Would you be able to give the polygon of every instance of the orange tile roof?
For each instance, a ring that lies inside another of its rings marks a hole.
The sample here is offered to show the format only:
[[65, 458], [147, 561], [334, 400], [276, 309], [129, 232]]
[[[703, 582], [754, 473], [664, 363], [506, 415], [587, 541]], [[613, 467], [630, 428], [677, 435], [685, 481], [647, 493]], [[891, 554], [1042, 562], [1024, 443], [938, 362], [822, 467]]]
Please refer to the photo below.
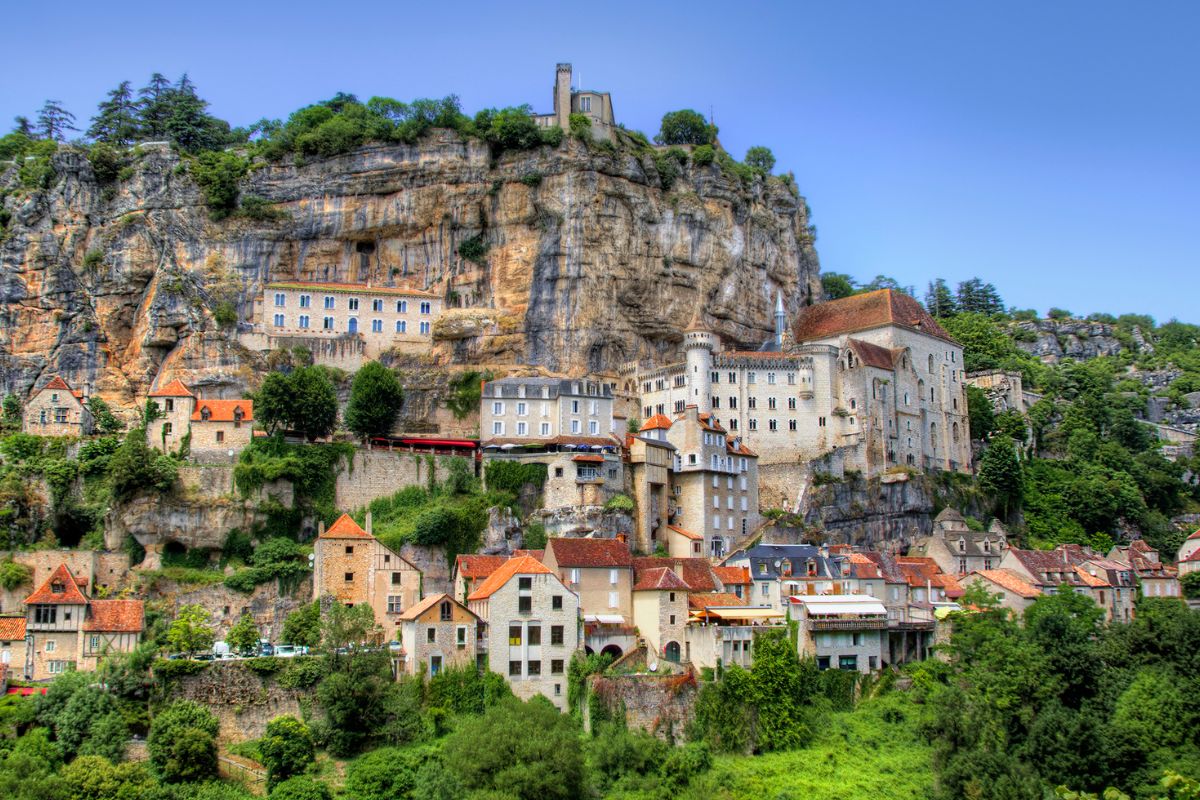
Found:
[[849, 559], [852, 569], [857, 577], [861, 579], [877, 579], [883, 577], [880, 567], [875, 561], [861, 553], [855, 552], [849, 553]]
[[753, 457], [757, 457], [757, 454], [747, 446], [744, 440], [737, 436], [731, 436], [726, 438], [726, 447], [729, 454]]
[[456, 572], [465, 578], [472, 579], [486, 578], [502, 565], [509, 558], [501, 555], [484, 555], [462, 554], [456, 557]]
[[733, 567], [723, 566], [721, 567], [713, 567], [712, 571], [723, 585], [749, 585], [752, 581], [748, 567]]
[[978, 570], [972, 573], [983, 578], [1007, 591], [1028, 599], [1039, 597], [1042, 593], [1040, 589], [1017, 573], [1009, 569], [992, 569], [990, 570]]
[[74, 390], [60, 376], [55, 375], [52, 379], [34, 393], [34, 397], [44, 391], [51, 390], [66, 391], [74, 398], [81, 401], [83, 395], [82, 391]]
[[[41, 586], [25, 599], [25, 605], [38, 604], [54, 604], [87, 605], [88, 601], [81, 591], [77, 582], [65, 563], [59, 565]], [[56, 583], [61, 587], [59, 591], [53, 590]]]
[[16, 641], [23, 640], [26, 635], [26, 618], [22, 616], [20, 617], [0, 617], [0, 641]]
[[713, 592], [711, 593], [691, 593], [688, 598], [689, 606], [694, 609], [705, 609], [711, 606], [746, 606], [745, 600], [732, 593]]
[[663, 414], [659, 413], [652, 416], [639, 428], [639, 432], [660, 429], [669, 429], [672, 424], [671, 420]]
[[654, 591], [668, 590], [688, 591], [688, 586], [683, 581], [672, 569], [665, 567], [658, 567], [640, 571], [637, 583], [633, 587], [633, 591]]
[[303, 281], [280, 281], [266, 284], [266, 289], [322, 290], [340, 293], [349, 293], [374, 294], [436, 298], [437, 295], [426, 291], [401, 287], [380, 287], [359, 283], [310, 282]]
[[91, 602], [88, 614], [83, 626], [83, 631], [136, 633], [144, 630], [144, 604], [143, 600], [122, 599], [118, 600], [95, 600]]
[[468, 601], [484, 600], [489, 598], [500, 589], [515, 575], [552, 574], [551, 570], [535, 559], [529, 556], [523, 556], [510, 559], [493, 573], [468, 597]]
[[1199, 528], [1188, 537], [1189, 540], [1200, 540], [1200, 530]]
[[854, 339], [848, 339], [848, 345], [864, 364], [873, 367], [886, 370], [894, 369], [893, 353], [890, 349], [865, 341]]
[[328, 539], [373, 539], [373, 537], [369, 534], [351, 518], [349, 514], [344, 513], [338, 520], [317, 538]]
[[794, 341], [802, 342], [865, 330], [891, 324], [913, 329], [947, 341], [955, 342], [950, 336], [913, 297], [891, 289], [884, 289], [826, 302], [805, 308], [798, 314], [793, 327]]
[[443, 600], [447, 600], [478, 619], [478, 616], [447, 594], [442, 593], [427, 597], [405, 611], [397, 618], [400, 621], [412, 621], [417, 619], [428, 610], [438, 604]]
[[571, 460], [574, 462], [599, 463], [604, 463], [604, 456], [597, 454], [578, 454], [573, 456]]
[[704, 536], [675, 525], [667, 525], [668, 529], [691, 540], [702, 540]]
[[[240, 421], [253, 422], [253, 400], [240, 399], [242, 400], [201, 400], [197, 402], [191, 418], [192, 422], [235, 422], [235, 410], [240, 408], [243, 415]], [[210, 414], [206, 421], [202, 413], [206, 408]]]
[[1082, 566], [1075, 566], [1074, 570], [1084, 584], [1090, 587], [1099, 588], [1105, 588], [1111, 585], [1108, 580], [1092, 574]]
[[529, 556], [540, 562], [544, 561], [545, 549], [518, 549], [513, 551], [512, 557]]
[[625, 543], [615, 539], [598, 539], [552, 538], [547, 545], [547, 550], [552, 551], [558, 566], [568, 568], [604, 568], [621, 567], [630, 568], [633, 564], [631, 552]]
[[151, 392], [149, 397], [194, 397], [193, 393], [178, 379], [174, 379], [165, 386]]
[[691, 591], [702, 592], [716, 591], [718, 584], [714, 574], [712, 565], [704, 558], [675, 558], [650, 556], [633, 558], [636, 582], [644, 570], [665, 567], [676, 570]]

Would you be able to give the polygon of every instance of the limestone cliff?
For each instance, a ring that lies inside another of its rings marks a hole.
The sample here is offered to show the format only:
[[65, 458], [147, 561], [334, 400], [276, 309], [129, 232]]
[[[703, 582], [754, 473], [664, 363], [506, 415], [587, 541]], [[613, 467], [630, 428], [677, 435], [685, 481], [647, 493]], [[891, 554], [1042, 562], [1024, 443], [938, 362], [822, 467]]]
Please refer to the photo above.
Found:
[[[242, 195], [264, 198], [278, 214], [213, 222], [183, 159], [164, 145], [140, 146], [118, 180], [101, 185], [83, 153], [67, 149], [53, 156], [54, 180], [47, 191], [20, 189], [15, 165], [0, 165], [0, 196], [11, 217], [0, 246], [0, 392], [24, 392], [53, 372], [129, 409], [156, 379], [179, 377], [210, 396], [234, 396], [253, 386], [264, 367], [260, 357], [239, 345], [237, 333], [256, 321], [263, 282], [275, 279], [350, 280], [427, 289], [443, 296], [450, 311], [435, 326], [431, 364], [529, 364], [564, 373], [612, 369], [629, 359], [673, 350], [696, 310], [727, 341], [754, 344], [769, 336], [774, 295], [781, 290], [791, 311], [812, 301], [820, 283], [805, 202], [778, 179], [746, 186], [716, 166], [685, 167], [669, 192], [662, 189], [652, 152], [592, 147], [569, 138], [559, 147], [493, 156], [484, 143], [439, 130], [416, 145], [376, 145], [309, 163], [256, 163], [238, 186]], [[460, 244], [477, 237], [487, 248], [477, 264], [459, 256]], [[216, 310], [237, 308], [239, 326], [218, 326]]]

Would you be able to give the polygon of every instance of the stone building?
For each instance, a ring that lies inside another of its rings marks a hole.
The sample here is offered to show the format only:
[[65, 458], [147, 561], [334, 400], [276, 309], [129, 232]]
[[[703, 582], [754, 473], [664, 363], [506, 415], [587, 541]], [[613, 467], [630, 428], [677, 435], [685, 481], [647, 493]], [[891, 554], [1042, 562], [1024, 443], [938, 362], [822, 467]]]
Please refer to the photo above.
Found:
[[1107, 558], [1112, 561], [1128, 563], [1132, 568], [1140, 584], [1143, 597], [1181, 597], [1181, 588], [1178, 581], [1178, 569], [1162, 562], [1158, 551], [1150, 546], [1142, 539], [1135, 539], [1127, 545], [1117, 545], [1108, 553]]
[[27, 625], [26, 618], [22, 616], [6, 616], [0, 617], [0, 669], [7, 668], [10, 676], [19, 676], [24, 677], [24, 670], [27, 658]]
[[1129, 621], [1132, 617], [1137, 594], [1137, 583], [1133, 568], [1129, 563], [1105, 558], [1082, 546], [1075, 544], [1063, 544], [1049, 551], [1008, 548], [999, 564], [999, 568], [1012, 571], [1039, 588], [1043, 594], [1055, 594], [1064, 589], [1089, 596], [1103, 609], [1108, 620]]
[[670, 567], [653, 567], [638, 571], [637, 581], [632, 590], [633, 620], [649, 651], [659, 657], [678, 664], [682, 659], [687, 624], [689, 620], [688, 605], [689, 587]]
[[831, 554], [825, 549], [815, 545], [797, 544], [758, 544], [748, 549], [735, 552], [726, 559], [723, 566], [744, 568], [749, 574], [750, 585], [746, 587], [746, 602], [770, 607], [780, 611], [785, 611], [789, 595], [849, 594], [853, 590], [848, 556]]
[[509, 559], [507, 555], [460, 554], [456, 558], [453, 573], [453, 596], [464, 603], [472, 591], [497, 569]]
[[692, 551], [695, 543], [689, 543], [681, 553], [674, 543], [680, 534], [672, 535], [669, 519], [675, 513], [671, 493], [671, 478], [675, 461], [675, 447], [665, 438], [672, 422], [664, 415], [656, 415], [645, 421], [636, 435], [631, 433], [625, 438], [628, 463], [628, 481], [635, 506], [634, 517], [634, 539], [641, 552], [652, 552], [661, 544], [666, 544], [669, 554], [682, 557], [703, 554]]
[[30, 434], [45, 436], [80, 436], [92, 433], [93, 419], [86, 405], [87, 399], [83, 391], [73, 389], [60, 376], [55, 376], [32, 394], [25, 405], [23, 413], [23, 431]]
[[636, 645], [632, 606], [633, 559], [627, 544], [615, 539], [560, 538], [549, 539], [541, 562], [557, 574], [564, 584], [579, 596], [585, 631], [585, 651], [604, 652], [618, 658]]
[[978, 585], [993, 596], [998, 596], [999, 606], [1020, 615], [1039, 597], [1043, 594], [1040, 588], [1015, 571], [1007, 569], [974, 570], [959, 581], [966, 588]]
[[1200, 571], [1200, 529], [1190, 535], [1182, 544], [1176, 555], [1176, 562], [1179, 578], [1194, 571]]
[[69, 670], [95, 670], [101, 658], [107, 655], [130, 652], [140, 643], [144, 628], [144, 605], [142, 600], [108, 600], [90, 599], [83, 591], [88, 581], [74, 577], [67, 565], [61, 564], [25, 601], [26, 655], [20, 673], [28, 680], [49, 680]]
[[541, 127], [559, 127], [565, 132], [569, 131], [569, 118], [571, 114], [582, 114], [590, 120], [593, 138], [611, 140], [615, 139], [615, 130], [616, 126], [610, 93], [574, 88], [572, 67], [571, 63], [557, 63], [553, 93], [553, 113], [533, 115], [535, 122]]
[[567, 668], [572, 654], [582, 647], [579, 597], [558, 578], [552, 570], [529, 555], [512, 558], [489, 576], [468, 598], [468, 608], [487, 624], [482, 642], [490, 670], [506, 676], [515, 694], [524, 700], [541, 693], [562, 711], [567, 708]]
[[480, 620], [475, 614], [446, 593], [428, 596], [397, 617], [397, 624], [403, 656], [401, 671], [409, 675], [422, 674], [432, 677], [447, 668], [475, 667], [476, 662], [478, 628]]
[[643, 417], [680, 412], [688, 405], [695, 405], [761, 454], [764, 490], [793, 499], [798, 488], [790, 483], [793, 465], [817, 462], [820, 470], [837, 474], [856, 469], [871, 477], [895, 466], [970, 471], [970, 448], [962, 349], [913, 298], [887, 288], [802, 309], [788, 331], [781, 296], [776, 303], [776, 336], [756, 350], [723, 350], [719, 338], [696, 320], [684, 331], [684, 361], [662, 366], [627, 365], [621, 373], [629, 387], [640, 390]]
[[793, 596], [788, 599], [789, 617], [798, 624], [798, 650], [801, 656], [815, 657], [819, 670], [832, 668], [869, 673], [883, 666], [888, 634], [887, 610], [878, 599], [864, 595], [842, 595]]
[[946, 508], [936, 516], [931, 534], [916, 542], [909, 550], [910, 555], [931, 558], [944, 573], [956, 575], [963, 575], [980, 570], [990, 570], [998, 566], [1008, 546], [1007, 533], [1001, 524], [995, 523], [986, 531], [971, 531], [964, 518], [956, 509]]
[[347, 514], [343, 514], [329, 529], [320, 532], [314, 544], [313, 600], [329, 597], [348, 606], [367, 604], [373, 609], [376, 622], [382, 627], [385, 639], [398, 640], [400, 616], [419, 602], [422, 592], [422, 572], [399, 554], [383, 545], [371, 532], [371, 516], [368, 511], [365, 530]]
[[254, 332], [241, 335], [242, 342], [251, 348], [268, 351], [280, 347], [304, 346], [311, 351], [316, 362], [334, 364], [352, 369], [391, 350], [407, 353], [427, 353], [432, 345], [432, 327], [444, 308], [441, 298], [426, 291], [401, 287], [373, 286], [369, 284], [290, 281], [265, 283]]
[[253, 434], [254, 412], [253, 401], [248, 399], [224, 400], [199, 399], [180, 380], [176, 379], [164, 386], [151, 392], [148, 398], [158, 406], [160, 416], [147, 427], [148, 445], [164, 452], [179, 451], [186, 439], [190, 452], [198, 456], [237, 453], [251, 442]]

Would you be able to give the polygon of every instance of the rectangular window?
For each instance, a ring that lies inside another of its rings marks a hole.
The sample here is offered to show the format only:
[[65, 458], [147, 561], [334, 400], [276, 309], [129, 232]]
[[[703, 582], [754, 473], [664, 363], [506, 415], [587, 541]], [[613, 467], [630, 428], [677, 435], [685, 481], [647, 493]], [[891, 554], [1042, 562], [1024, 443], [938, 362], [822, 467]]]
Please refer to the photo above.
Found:
[[467, 628], [464, 626], [458, 626], [456, 629], [456, 646], [459, 650], [465, 648], [467, 643]]
[[521, 668], [522, 662], [518, 660], [509, 662], [509, 673], [510, 677], [521, 677]]
[[170, 436], [173, 431], [173, 424], [169, 422], [163, 424], [162, 432], [166, 436]]
[[598, 435], [598, 421], [594, 420], [589, 420], [589, 434], [594, 435]]
[[749, 372], [747, 375], [747, 384], [756, 384], [756, 372]]
[[56, 644], [57, 644], [55, 640], [50, 640], [46, 642], [45, 650], [47, 653], [56, 651]]
[[580, 98], [580, 112], [586, 113], [591, 111], [591, 96], [584, 96]]
[[610, 609], [614, 609], [619, 607], [619, 593], [614, 591], [609, 593], [608, 605]]
[[398, 300], [396, 304], [396, 313], [407, 313], [407, 300]]
[[560, 659], [553, 659], [551, 662], [551, 674], [563, 674], [564, 670], [564, 660]]
[[357, 311], [359, 308], [359, 298], [350, 298], [348, 301], [348, 309], [352, 311]]
[[571, 420], [571, 432], [574, 434], [579, 434], [581, 431], [581, 425], [580, 420], [576, 419]]
[[757, 398], [752, 396], [748, 398], [747, 409], [753, 410], [757, 408]]
[[352, 582], [354, 577], [354, 572], [344, 572], [344, 582]]
[[794, 419], [788, 421], [789, 431], [793, 431], [793, 432], [797, 430], [797, 421]]
[[299, 306], [302, 308], [309, 308], [311, 305], [311, 295], [301, 295], [299, 299]]
[[504, 431], [504, 423], [501, 421], [493, 421], [492, 434], [495, 435], [503, 435]]
[[383, 323], [381, 319], [373, 319], [371, 323], [371, 329], [373, 333], [382, 333]]
[[561, 595], [556, 595], [552, 597], [552, 610], [562, 610], [563, 606], [563, 599]]
[[392, 614], [398, 614], [403, 612], [403, 602], [401, 596], [387, 596], [387, 613]]
[[431, 326], [430, 322], [426, 321], [420, 322], [419, 331], [422, 334], [430, 334], [431, 330]]
[[285, 307], [285, 295], [282, 293], [276, 293], [274, 297], [274, 305], [277, 307]]
[[777, 420], [771, 419], [768, 424], [769, 431], [773, 432], [777, 431]]
[[35, 607], [35, 623], [40, 624], [54, 624], [57, 620], [57, 606], [40, 605]]
[[275, 314], [273, 319], [273, 323], [275, 327], [284, 327], [284, 314]]
[[329, 310], [333, 310], [335, 307], [335, 298], [332, 296], [324, 296], [324, 309]]
[[519, 646], [522, 644], [523, 634], [523, 626], [519, 624], [509, 625], [509, 646]]
[[531, 677], [536, 676], [540, 676], [541, 672], [541, 661], [529, 661], [527, 664], [527, 675]]
[[517, 416], [527, 416], [527, 404], [523, 402], [517, 402]]
[[516, 430], [518, 436], [523, 436], [527, 435], [527, 423], [522, 421], [517, 423], [517, 432]]
[[529, 646], [541, 646], [541, 630], [540, 625], [532, 624], [527, 628], [527, 642]]
[[518, 609], [519, 613], [526, 614], [531, 613], [532, 609], [532, 598], [529, 596], [520, 596], [518, 599]]
[[299, 318], [298, 327], [301, 329], [308, 329], [310, 326], [310, 317], [307, 315], [301, 315]]
[[610, 585], [617, 585], [619, 576], [619, 569], [610, 569], [609, 580]]
[[436, 627], [428, 627], [427, 630], [427, 643], [436, 643]]
[[550, 424], [546, 422], [542, 422], [540, 425], [540, 434], [543, 436], [548, 436], [550, 433]]
[[383, 312], [383, 299], [372, 299], [372, 311], [377, 312]]
[[402, 585], [402, 577], [403, 573], [399, 572], [391, 572], [391, 585]]
[[345, 554], [349, 555], [354, 553], [354, 548], [352, 545], [348, 545], [346, 546], [345, 547]]
[[216, 443], [220, 444], [224, 442], [224, 431], [216, 431], [215, 434]]
[[550, 645], [562, 645], [564, 642], [564, 627], [561, 625], [551, 626], [551, 634]]
[[749, 418], [749, 431], [757, 431], [757, 420], [754, 418]]
[[330, 331], [334, 330], [334, 318], [328, 316], [323, 318], [323, 330]]

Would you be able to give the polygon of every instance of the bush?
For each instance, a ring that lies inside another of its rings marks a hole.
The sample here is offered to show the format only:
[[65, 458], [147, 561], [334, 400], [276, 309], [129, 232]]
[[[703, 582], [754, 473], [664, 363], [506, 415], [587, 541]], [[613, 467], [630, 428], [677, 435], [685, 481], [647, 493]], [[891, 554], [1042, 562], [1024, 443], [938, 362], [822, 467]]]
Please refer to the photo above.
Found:
[[701, 145], [712, 144], [717, 134], [716, 126], [708, 124], [701, 113], [688, 109], [666, 113], [662, 119], [659, 133], [655, 138], [658, 143], [666, 145]]
[[631, 512], [635, 509], [634, 501], [627, 494], [616, 494], [605, 503], [604, 508], [607, 511], [614, 511]]
[[535, 171], [531, 171], [521, 176], [520, 180], [524, 185], [531, 188], [535, 188], [541, 184], [543, 180], [543, 176], [541, 172]]
[[457, 251], [459, 256], [465, 260], [473, 262], [482, 265], [486, 264], [486, 256], [488, 248], [488, 244], [482, 233], [465, 240], [459, 244]]
[[0, 587], [11, 592], [22, 586], [31, 585], [33, 576], [33, 571], [30, 567], [16, 562], [10, 557], [0, 562]]
[[499, 109], [486, 109], [477, 113], [474, 120], [476, 131], [497, 153], [507, 150], [522, 150], [534, 148], [542, 144], [540, 131], [533, 119], [529, 105]]
[[141, 492], [151, 490], [166, 492], [172, 488], [177, 478], [178, 466], [175, 460], [167, 455], [153, 450], [147, 445], [145, 428], [139, 427], [129, 431], [124, 441], [109, 458], [108, 473], [111, 491], [114, 499], [119, 501], [130, 499]]
[[91, 249], [85, 255], [82, 264], [84, 269], [90, 271], [96, 270], [103, 264], [104, 258], [104, 252], [98, 249]]
[[294, 776], [302, 774], [315, 759], [315, 751], [312, 737], [307, 726], [294, 716], [281, 716], [269, 721], [265, 734], [258, 744], [261, 760], [268, 772], [267, 785], [269, 790], [281, 782]]
[[147, 749], [152, 766], [163, 781], [170, 783], [199, 781], [214, 776], [216, 769], [216, 751], [215, 738], [219, 727], [217, 718], [203, 706], [190, 701], [176, 701], [153, 719], [147, 743]]
[[211, 217], [216, 220], [224, 219], [236, 210], [239, 192], [238, 184], [248, 171], [250, 162], [235, 153], [208, 151], [200, 154], [191, 164], [189, 168], [191, 175], [202, 192]]
[[707, 166], [712, 164], [716, 157], [716, 153], [712, 145], [708, 144], [704, 144], [694, 148], [691, 155], [692, 161], [696, 166]]
[[548, 126], [550, 127], [540, 128], [540, 139], [542, 144], [556, 149], [562, 142], [564, 135], [562, 129], [557, 126]]
[[770, 149], [762, 146], [756, 146], [748, 149], [744, 160], [746, 165], [757, 171], [764, 176], [771, 174], [776, 162], [776, 159]]
[[677, 160], [668, 152], [655, 153], [654, 160], [655, 166], [659, 176], [660, 187], [665, 191], [669, 191], [679, 177], [680, 171]]
[[276, 786], [270, 793], [269, 800], [331, 800], [332, 795], [328, 787], [324, 784], [306, 776], [296, 776], [285, 781]]
[[88, 151], [88, 159], [93, 169], [97, 182], [102, 184], [113, 182], [118, 178], [122, 165], [122, 159], [116, 149], [106, 143], [98, 142], [90, 147]]
[[277, 207], [274, 203], [262, 197], [255, 195], [247, 195], [241, 199], [237, 215], [254, 221], [267, 222], [286, 220], [290, 215], [285, 211]]
[[486, 484], [489, 490], [507, 492], [519, 497], [524, 487], [529, 485], [540, 491], [548, 477], [547, 465], [536, 463], [525, 463], [503, 460], [490, 460], [486, 464], [484, 472]]
[[569, 124], [570, 134], [578, 139], [590, 140], [592, 135], [592, 124], [591, 120], [587, 115], [580, 113], [573, 113], [569, 115]]
[[221, 301], [215, 308], [213, 312], [213, 318], [219, 328], [226, 329], [230, 329], [236, 326], [238, 322], [238, 315], [236, 307], [231, 301]]
[[355, 800], [389, 800], [413, 797], [421, 767], [433, 757], [434, 751], [427, 747], [414, 748], [380, 748], [357, 759], [348, 767], [345, 788], [347, 795]]
[[491, 373], [469, 370], [453, 376], [448, 383], [449, 392], [445, 402], [447, 408], [451, 410], [457, 420], [461, 420], [473, 413], [478, 413], [482, 390], [482, 383], [491, 379]]

